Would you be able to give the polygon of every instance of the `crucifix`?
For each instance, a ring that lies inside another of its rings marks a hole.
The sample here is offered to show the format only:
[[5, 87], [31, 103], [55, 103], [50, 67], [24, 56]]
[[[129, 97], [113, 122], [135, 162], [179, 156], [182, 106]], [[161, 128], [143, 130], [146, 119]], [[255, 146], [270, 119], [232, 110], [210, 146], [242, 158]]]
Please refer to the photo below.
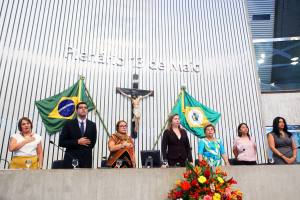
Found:
[[142, 90], [134, 88], [122, 88], [116, 87], [117, 93], [119, 93], [127, 97], [131, 100], [132, 106], [132, 127], [131, 134], [132, 138], [136, 138], [139, 130], [140, 121], [141, 117], [140, 107], [140, 103], [142, 99], [147, 97], [150, 96], [154, 96], [154, 92], [149, 90]]

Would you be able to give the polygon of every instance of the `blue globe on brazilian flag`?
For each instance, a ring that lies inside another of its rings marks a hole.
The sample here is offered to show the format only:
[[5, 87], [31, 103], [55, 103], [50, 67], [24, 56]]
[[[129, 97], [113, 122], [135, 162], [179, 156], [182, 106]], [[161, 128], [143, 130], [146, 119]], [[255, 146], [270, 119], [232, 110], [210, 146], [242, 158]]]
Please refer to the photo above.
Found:
[[80, 102], [80, 98], [76, 96], [77, 97], [65, 97], [65, 96], [61, 98], [54, 109], [50, 112], [48, 116], [49, 118], [64, 119], [73, 119], [75, 112], [76, 105]]
[[204, 127], [209, 124], [213, 124], [215, 125], [218, 121], [221, 115], [221, 114], [213, 110], [202, 104], [195, 99], [184, 90], [182, 90], [176, 103], [172, 111], [170, 112], [173, 114], [178, 114], [180, 118], [181, 125], [190, 132], [197, 136], [201, 138], [205, 137], [204, 131]]
[[95, 108], [93, 103], [86, 93], [87, 91], [84, 82], [84, 78], [79, 79], [74, 85], [60, 93], [51, 97], [35, 102], [35, 106], [36, 105], [41, 116], [43, 122], [48, 133], [52, 134], [61, 131], [62, 128], [66, 120], [73, 119], [76, 115], [76, 106], [79, 102], [83, 101], [87, 103], [89, 112]]

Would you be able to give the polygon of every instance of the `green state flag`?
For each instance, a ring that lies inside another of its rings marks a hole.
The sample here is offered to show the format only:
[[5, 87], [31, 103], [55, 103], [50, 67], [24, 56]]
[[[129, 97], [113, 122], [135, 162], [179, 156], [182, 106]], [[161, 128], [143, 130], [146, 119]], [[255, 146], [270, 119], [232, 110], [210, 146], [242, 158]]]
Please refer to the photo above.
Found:
[[52, 134], [61, 131], [65, 121], [72, 119], [76, 116], [76, 106], [79, 102], [83, 101], [87, 103], [89, 111], [95, 109], [94, 105], [92, 101], [86, 94], [86, 89], [83, 78], [79, 79], [74, 85], [62, 92], [58, 94], [48, 98], [41, 100], [35, 102], [35, 106], [36, 105], [41, 116], [43, 122], [48, 133]]
[[215, 125], [218, 121], [220, 117], [221, 114], [207, 107], [199, 102], [191, 96], [184, 90], [182, 90], [176, 103], [176, 104], [171, 112], [173, 114], [178, 114], [180, 118], [181, 125], [186, 129], [195, 135], [200, 138], [205, 137], [204, 131], [204, 127], [209, 124], [213, 124]]

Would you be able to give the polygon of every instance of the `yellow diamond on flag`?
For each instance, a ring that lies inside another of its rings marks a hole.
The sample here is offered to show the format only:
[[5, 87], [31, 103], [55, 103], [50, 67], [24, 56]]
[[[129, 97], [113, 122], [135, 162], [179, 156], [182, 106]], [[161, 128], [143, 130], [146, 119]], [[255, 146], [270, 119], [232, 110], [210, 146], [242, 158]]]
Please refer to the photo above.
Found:
[[59, 101], [58, 103], [53, 110], [49, 113], [48, 117], [50, 118], [63, 119], [73, 119], [74, 113], [75, 115], [76, 106], [80, 101], [79, 97], [75, 96], [71, 97], [62, 97]]
[[209, 122], [203, 111], [198, 107], [186, 107], [185, 110], [185, 116], [188, 123], [190, 127], [196, 128], [197, 127], [202, 128], [209, 124]]

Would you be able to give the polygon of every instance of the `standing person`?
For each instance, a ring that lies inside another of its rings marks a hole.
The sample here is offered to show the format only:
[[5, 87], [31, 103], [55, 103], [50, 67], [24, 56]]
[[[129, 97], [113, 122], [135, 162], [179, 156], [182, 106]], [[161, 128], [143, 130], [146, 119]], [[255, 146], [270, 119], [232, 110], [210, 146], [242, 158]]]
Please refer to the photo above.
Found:
[[189, 140], [189, 139], [185, 130], [181, 128], [180, 123], [179, 115], [178, 114], [174, 114], [170, 116], [169, 115], [167, 129], [164, 131], [162, 141], [162, 148], [161, 146], [164, 163], [165, 162], [167, 162], [169, 166], [178, 166], [183, 167], [185, 166], [185, 162], [187, 159], [190, 163], [191, 162], [193, 161], [191, 151]]
[[86, 102], [79, 102], [76, 107], [77, 118], [67, 121], [64, 126], [60, 135], [59, 140], [59, 146], [66, 148], [66, 152], [64, 158], [64, 168], [72, 168], [72, 159], [78, 159], [79, 164], [79, 168], [92, 168], [92, 150], [96, 142], [97, 135], [96, 124], [93, 122], [87, 119], [88, 109]]
[[[121, 120], [117, 122], [116, 127], [116, 131], [109, 139], [108, 143], [108, 147], [110, 151], [110, 155], [106, 164], [108, 166], [114, 168], [135, 168], [135, 163], [134, 146], [133, 139], [128, 135], [127, 130], [127, 122], [123, 120]], [[120, 163], [117, 163], [119, 159]]]
[[233, 148], [233, 152], [235, 156], [236, 160], [234, 164], [239, 165], [253, 165], [257, 164], [256, 161], [257, 153], [256, 148], [256, 144], [253, 137], [250, 137], [248, 125], [245, 123], [240, 123], [238, 127], [238, 137], [235, 138]]
[[287, 127], [286, 121], [284, 118], [280, 117], [276, 117], [273, 121], [273, 128], [272, 132], [268, 133], [267, 137], [269, 146], [273, 153], [274, 164], [292, 164], [295, 162], [297, 154], [297, 150], [295, 142], [293, 138], [292, 137], [292, 133], [288, 132]]
[[13, 135], [12, 136], [9, 143], [9, 151], [13, 152], [13, 157], [9, 168], [12, 169], [18, 169], [27, 168], [26, 166], [26, 162], [31, 163], [27, 166], [32, 169], [41, 169], [43, 166], [43, 153], [42, 146], [41, 142], [42, 140], [41, 136], [36, 134], [37, 133], [32, 132], [33, 125], [30, 119], [26, 117], [22, 117], [19, 121], [18, 124], [18, 128], [19, 132]]
[[225, 165], [230, 165], [228, 159], [227, 154], [226, 156], [225, 151], [223, 143], [220, 139], [216, 139], [215, 136], [215, 128], [211, 123], [204, 128], [204, 130], [206, 137], [200, 140], [198, 144], [198, 158], [200, 163], [203, 159], [205, 160], [212, 166], [221, 166], [222, 162], [221, 161], [221, 157], [225, 161]]

